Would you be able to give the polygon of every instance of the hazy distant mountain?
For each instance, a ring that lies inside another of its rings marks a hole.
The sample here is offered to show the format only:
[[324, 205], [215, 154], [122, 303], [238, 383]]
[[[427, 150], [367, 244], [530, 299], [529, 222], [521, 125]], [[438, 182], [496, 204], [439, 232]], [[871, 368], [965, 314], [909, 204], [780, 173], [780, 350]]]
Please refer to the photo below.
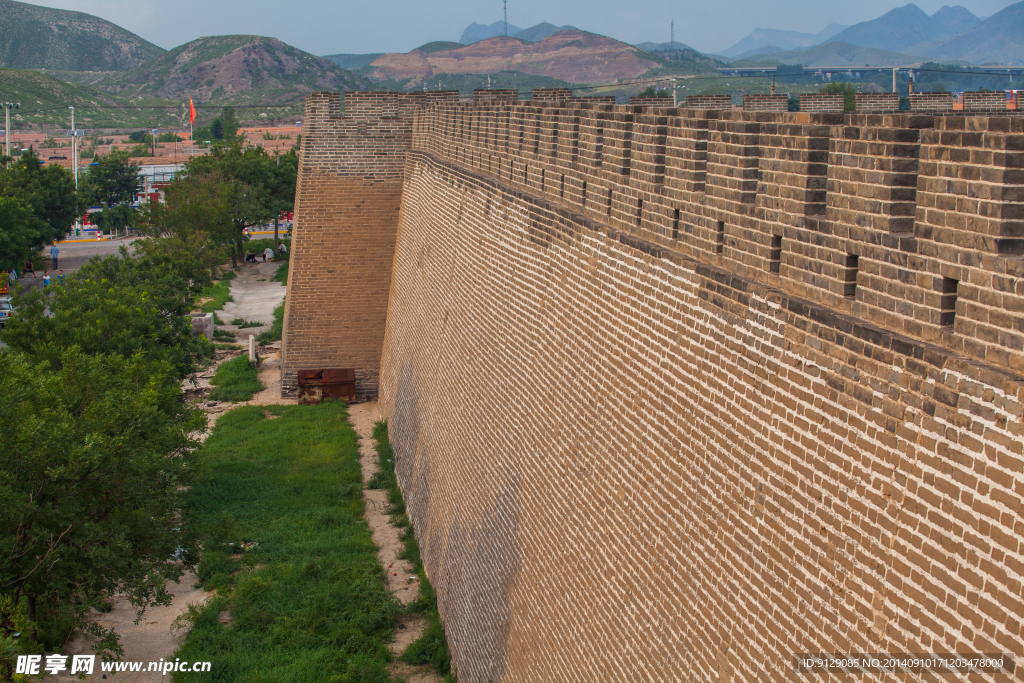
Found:
[[859, 46], [837, 41], [828, 43], [803, 50], [778, 52], [747, 58], [754, 62], [773, 62], [789, 64], [801, 63], [811, 66], [840, 66], [853, 68], [860, 66], [906, 66], [918, 64], [924, 61], [922, 57]]
[[[505, 35], [505, 26], [504, 21], [497, 21], [490, 25], [484, 25], [475, 23], [471, 23], [465, 30], [460, 38], [459, 42], [465, 45], [471, 44], [489, 38]], [[508, 25], [508, 35], [513, 36], [517, 33], [522, 30], [510, 23]]]
[[[547, 22], [543, 22], [526, 29], [520, 29], [509, 22], [508, 27], [508, 36], [532, 42], [537, 42], [559, 31], [572, 30], [580, 30], [575, 27], [568, 25], [559, 27]], [[498, 21], [488, 26], [473, 23], [465, 29], [459, 42], [465, 46], [488, 38], [504, 36], [504, 21]]]
[[130, 69], [161, 55], [165, 50], [110, 22], [81, 12], [54, 9], [8, 0], [0, 0], [0, 66], [23, 69], [45, 68], [78, 71], [104, 71]]
[[343, 69], [350, 70], [358, 69], [367, 66], [384, 53], [374, 53], [370, 54], [339, 54], [322, 56], [323, 58], [334, 63]]
[[785, 30], [757, 28], [750, 34], [729, 48], [718, 53], [726, 57], [742, 58], [742, 54], [757, 54], [756, 50], [769, 46], [776, 46], [776, 51], [807, 48], [825, 42], [849, 27], [839, 24], [830, 24], [818, 33], [805, 33]]
[[634, 46], [647, 52], [670, 51], [679, 50], [697, 52], [694, 48], [680, 42], [676, 41], [674, 42], [657, 43], [649, 42], [637, 44]]
[[929, 57], [946, 60], [963, 59], [976, 64], [995, 63], [1011, 65], [1024, 65], [1024, 0], [1005, 8], [972, 29], [925, 48], [921, 53]]
[[537, 42], [559, 31], [574, 30], [580, 30], [575, 27], [568, 25], [557, 27], [547, 22], [543, 22], [527, 29], [522, 30], [514, 34], [513, 37], [533, 42]]
[[877, 49], [898, 52], [913, 52], [916, 46], [945, 40], [959, 32], [963, 33], [978, 26], [982, 21], [965, 8], [945, 6], [930, 17], [913, 3], [894, 9], [879, 18], [854, 25], [835, 35], [831, 40]]
[[763, 55], [768, 55], [787, 51], [780, 47], [775, 45], [766, 45], [753, 49], [735, 56], [734, 60], [737, 61], [744, 59], [749, 59], [753, 60], [757, 57]]

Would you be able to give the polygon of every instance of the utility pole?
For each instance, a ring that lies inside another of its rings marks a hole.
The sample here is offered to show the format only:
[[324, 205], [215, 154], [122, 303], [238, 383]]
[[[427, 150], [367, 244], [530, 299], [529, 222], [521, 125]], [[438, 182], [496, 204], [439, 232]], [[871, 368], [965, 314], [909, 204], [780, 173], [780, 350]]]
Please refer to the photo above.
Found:
[[670, 50], [674, 48], [674, 17], [670, 24]]
[[75, 111], [74, 106], [69, 106], [72, 118], [72, 131], [71, 129], [73, 146], [72, 154], [73, 158], [73, 169], [75, 180], [76, 193], [78, 190], [78, 154], [77, 135], [75, 123]]
[[893, 70], [892, 91], [893, 93], [897, 93], [896, 76], [896, 69], [894, 66]]
[[11, 146], [10, 142], [11, 138], [11, 130], [10, 113], [11, 109], [16, 109], [20, 108], [20, 103], [16, 103], [6, 102], [1, 105], [5, 111], [5, 156], [10, 157], [11, 155]]
[[507, 8], [507, 4], [508, 0], [503, 0], [504, 14], [504, 33], [505, 37], [508, 37]]

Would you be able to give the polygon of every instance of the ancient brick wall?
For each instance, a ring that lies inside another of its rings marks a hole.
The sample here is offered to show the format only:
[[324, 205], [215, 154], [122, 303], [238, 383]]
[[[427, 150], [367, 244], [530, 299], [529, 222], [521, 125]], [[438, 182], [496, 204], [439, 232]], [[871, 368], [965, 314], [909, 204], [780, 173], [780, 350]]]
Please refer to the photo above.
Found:
[[837, 93], [802, 93], [799, 97], [799, 107], [801, 112], [820, 113], [835, 113], [844, 111], [845, 103], [843, 94]]
[[1024, 552], [1020, 511], [1024, 482], [1024, 222], [1024, 120], [1007, 118], [661, 110], [565, 103], [433, 106], [418, 111], [406, 164], [381, 371], [381, 411], [388, 417], [398, 470], [462, 681], [733, 680], [791, 679], [793, 652], [1006, 651], [1022, 654]]
[[1007, 103], [1005, 91], [987, 92], [975, 92], [969, 91], [963, 93], [963, 107], [965, 111], [1003, 111], [1007, 110]]
[[412, 143], [413, 109], [429, 102], [451, 99], [451, 93], [418, 93], [406, 96], [393, 93], [355, 92], [345, 94], [344, 117], [339, 94], [317, 93], [307, 96], [299, 162], [288, 294], [285, 309], [283, 343], [282, 388], [285, 395], [295, 394], [298, 370], [337, 367], [356, 368], [357, 396], [362, 399], [376, 395], [394, 247], [406, 154]]
[[855, 93], [855, 108], [857, 112], [896, 113], [899, 109], [899, 95], [896, 93]]
[[743, 110], [748, 111], [771, 112], [784, 112], [788, 111], [788, 96], [784, 94], [748, 94], [743, 96]]
[[918, 93], [910, 93], [910, 109], [914, 112], [930, 113], [943, 112], [952, 112], [954, 107], [954, 102], [952, 93], [933, 92], [924, 92]]

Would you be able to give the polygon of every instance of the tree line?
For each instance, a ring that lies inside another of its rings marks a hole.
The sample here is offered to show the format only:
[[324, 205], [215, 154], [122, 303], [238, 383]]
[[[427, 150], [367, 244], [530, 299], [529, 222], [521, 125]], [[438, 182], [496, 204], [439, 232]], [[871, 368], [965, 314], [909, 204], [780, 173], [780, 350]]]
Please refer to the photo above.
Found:
[[229, 257], [236, 263], [247, 239], [243, 227], [268, 221], [292, 207], [297, 166], [295, 150], [274, 157], [261, 148], [244, 148], [237, 137], [215, 145], [209, 155], [193, 159], [165, 190], [165, 202], [133, 207], [139, 170], [118, 152], [97, 159], [76, 192], [68, 170], [44, 166], [30, 153], [0, 169], [0, 267], [18, 266], [41, 246], [67, 235], [84, 202], [102, 201], [102, 220], [135, 226], [142, 237], [116, 255], [95, 259], [44, 290], [19, 291], [14, 297], [15, 311], [0, 335], [6, 346], [0, 353], [0, 581], [0, 680], [13, 680], [16, 655], [59, 651], [75, 631], [89, 634], [99, 655], [109, 659], [123, 655], [114, 632], [87, 621], [90, 608], [103, 609], [113, 594], [125, 595], [138, 610], [171, 600], [164, 585], [196, 564], [199, 534], [179, 517], [183, 492], [197, 474], [193, 453], [206, 422], [204, 412], [186, 400], [184, 387], [213, 356], [212, 341], [192, 334], [191, 313], [200, 294]]

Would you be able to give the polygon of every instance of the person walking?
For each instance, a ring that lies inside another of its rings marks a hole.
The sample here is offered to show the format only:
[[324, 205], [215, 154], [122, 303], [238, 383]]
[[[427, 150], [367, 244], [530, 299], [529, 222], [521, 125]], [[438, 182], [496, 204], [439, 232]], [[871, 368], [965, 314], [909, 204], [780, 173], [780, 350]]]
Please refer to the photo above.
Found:
[[59, 266], [58, 263], [59, 248], [55, 244], [51, 247], [50, 251], [52, 259], [52, 269], [58, 269]]
[[45, 288], [49, 286], [50, 282], [50, 277], [48, 273], [48, 271], [44, 271], [43, 286]]

